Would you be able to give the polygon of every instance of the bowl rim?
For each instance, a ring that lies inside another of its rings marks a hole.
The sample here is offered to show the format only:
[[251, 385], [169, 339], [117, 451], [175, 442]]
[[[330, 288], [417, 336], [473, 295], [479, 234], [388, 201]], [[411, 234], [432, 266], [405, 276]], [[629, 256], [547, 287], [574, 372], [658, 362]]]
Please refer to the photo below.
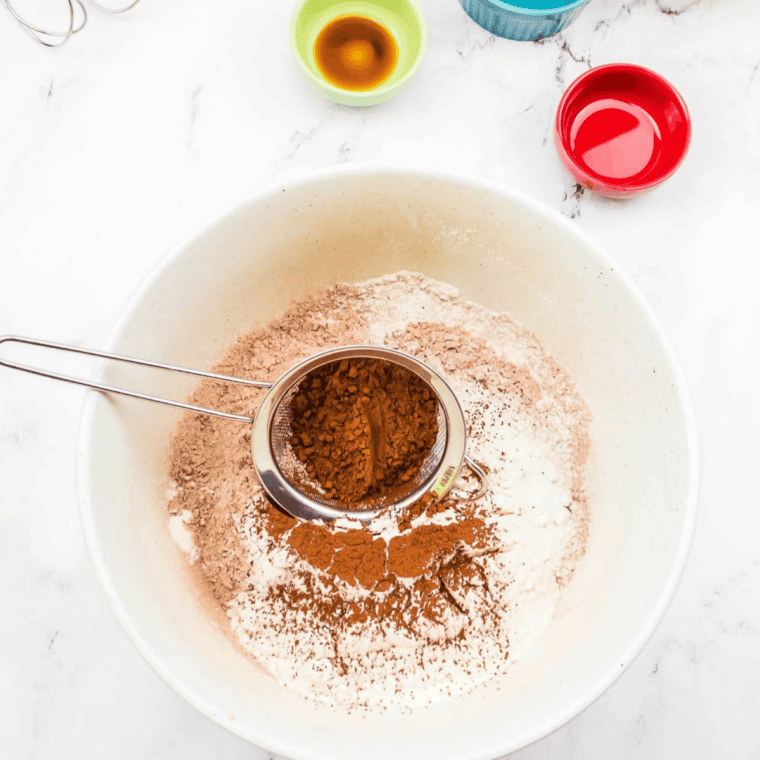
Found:
[[[142, 278], [122, 307], [104, 343], [104, 350], [111, 351], [130, 319], [134, 308], [155, 281], [178, 259], [196, 238], [240, 213], [248, 206], [292, 189], [345, 176], [406, 175], [416, 179], [444, 181], [509, 198], [529, 207], [532, 211], [582, 239], [591, 255], [618, 277], [646, 318], [668, 361], [684, 420], [689, 471], [684, 512], [684, 526], [668, 576], [648, 617], [642, 620], [637, 633], [596, 683], [535, 731], [511, 741], [507, 736], [501, 744], [479, 747], [458, 756], [458, 760], [490, 760], [526, 747], [544, 738], [575, 718], [606, 692], [628, 668], [650, 639], [670, 604], [682, 575], [692, 542], [697, 516], [700, 460], [696, 418], [684, 372], [668, 337], [653, 309], [630, 277], [579, 227], [559, 212], [521, 191], [489, 179], [423, 166], [368, 164], [336, 165], [300, 173], [295, 178], [272, 183], [227, 205], [186, 234], [159, 259]], [[313, 760], [325, 757], [319, 750], [308, 755], [284, 738], [251, 734], [202, 697], [179, 676], [175, 675], [152, 646], [138, 631], [109, 571], [109, 564], [98, 539], [89, 492], [89, 480], [91, 437], [97, 393], [88, 393], [84, 403], [77, 445], [77, 486], [83, 532], [95, 573], [111, 610], [132, 644], [164, 682], [190, 705], [226, 730], [268, 751], [297, 760]], [[92, 379], [99, 378], [104, 365], [101, 359], [92, 370]]]
[[[576, 78], [565, 90], [555, 112], [554, 125], [555, 145], [560, 158], [567, 169], [576, 180], [594, 192], [609, 192], [619, 196], [634, 195], [656, 187], [671, 177], [682, 165], [690, 148], [692, 137], [692, 121], [689, 110], [683, 97], [674, 85], [662, 75], [642, 65], [629, 63], [610, 63], [593, 67]], [[571, 98], [602, 73], [614, 71], [623, 72], [637, 76], [642, 81], [654, 82], [672, 95], [679, 107], [684, 118], [686, 137], [680, 156], [667, 171], [648, 181], [633, 183], [616, 182], [602, 179], [588, 171], [577, 162], [568, 147], [563, 127], [563, 116]]]
[[511, 4], [503, 0], [480, 0], [500, 10], [511, 11], [517, 15], [543, 17], [559, 13], [563, 13], [588, 4], [591, 0], [573, 0], [557, 7], [532, 9], [533, 8], [522, 8]]
[[419, 50], [407, 72], [397, 80], [368, 90], [350, 90], [339, 88], [323, 78], [316, 76], [304, 60], [299, 51], [296, 27], [298, 18], [304, 7], [310, 0], [299, 0], [291, 15], [289, 33], [291, 48], [297, 64], [312, 86], [320, 90], [333, 101], [341, 103], [346, 99], [354, 100], [356, 105], [361, 105], [360, 101], [367, 101], [365, 105], [372, 105], [383, 101], [396, 94], [407, 85], [416, 74], [425, 56], [427, 47], [427, 24], [421, 8], [416, 0], [403, 0], [413, 9], [420, 31], [420, 45]]

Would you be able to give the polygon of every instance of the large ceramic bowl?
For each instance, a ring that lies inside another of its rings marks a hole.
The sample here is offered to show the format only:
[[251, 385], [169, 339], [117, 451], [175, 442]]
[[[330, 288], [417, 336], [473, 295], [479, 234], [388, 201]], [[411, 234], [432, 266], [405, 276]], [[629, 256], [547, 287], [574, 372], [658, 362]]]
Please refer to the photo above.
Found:
[[[509, 189], [461, 177], [410, 171], [356, 169], [329, 172], [258, 195], [223, 215], [171, 252], [136, 292], [108, 340], [107, 350], [205, 369], [236, 335], [283, 311], [287, 303], [340, 281], [354, 282], [403, 269], [418, 271], [458, 286], [465, 296], [495, 310], [506, 310], [532, 331], [576, 381], [594, 414], [588, 480], [593, 514], [588, 548], [551, 627], [534, 650], [503, 676], [463, 697], [409, 714], [378, 713], [362, 717], [308, 702], [275, 683], [264, 671], [238, 654], [192, 590], [183, 557], [168, 534], [166, 506], [167, 444], [178, 413], [146, 402], [91, 394], [82, 425], [79, 459], [82, 517], [95, 568], [115, 615], [139, 651], [172, 688], [205, 715], [245, 739], [289, 758], [316, 760], [492, 759], [536, 741], [578, 714], [608, 688], [639, 653], [665, 611], [685, 561], [695, 517], [697, 481], [695, 425], [683, 377], [655, 315], [626, 276], [575, 225], [536, 202]], [[184, 377], [104, 366], [104, 379], [181, 398], [193, 384]]]

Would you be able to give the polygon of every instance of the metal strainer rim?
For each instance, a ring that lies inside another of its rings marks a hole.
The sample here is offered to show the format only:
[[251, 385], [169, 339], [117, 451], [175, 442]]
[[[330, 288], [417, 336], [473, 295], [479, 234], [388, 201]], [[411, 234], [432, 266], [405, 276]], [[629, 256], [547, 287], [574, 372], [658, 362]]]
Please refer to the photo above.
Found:
[[[431, 492], [438, 498], [444, 496], [451, 488], [464, 462], [466, 447], [466, 427], [464, 414], [457, 398], [450, 386], [438, 373], [415, 357], [395, 349], [366, 345], [354, 345], [324, 351], [300, 362], [279, 378], [270, 389], [258, 408], [251, 433], [251, 446], [253, 463], [260, 481], [268, 495], [276, 504], [294, 517], [311, 520], [317, 519], [328, 520], [344, 517], [366, 521], [371, 520], [389, 509], [401, 509], [413, 503], [426, 493]], [[373, 358], [390, 362], [412, 371], [428, 384], [437, 395], [446, 421], [446, 442], [440, 462], [433, 472], [410, 494], [392, 504], [373, 509], [359, 510], [341, 509], [321, 503], [296, 489], [287, 479], [277, 465], [271, 446], [271, 424], [280, 402], [294, 384], [315, 368], [334, 361], [349, 358]]]

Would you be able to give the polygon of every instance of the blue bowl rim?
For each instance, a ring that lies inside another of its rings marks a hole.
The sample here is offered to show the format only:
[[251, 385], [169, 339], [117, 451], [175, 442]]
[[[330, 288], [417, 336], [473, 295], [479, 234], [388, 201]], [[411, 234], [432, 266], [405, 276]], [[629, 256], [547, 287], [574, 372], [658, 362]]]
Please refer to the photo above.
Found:
[[500, 10], [510, 11], [518, 15], [533, 16], [545, 16], [557, 13], [563, 13], [590, 2], [590, 0], [574, 0], [561, 6], [553, 8], [541, 8], [537, 9], [521, 8], [510, 4], [502, 0], [481, 0], [481, 1]]

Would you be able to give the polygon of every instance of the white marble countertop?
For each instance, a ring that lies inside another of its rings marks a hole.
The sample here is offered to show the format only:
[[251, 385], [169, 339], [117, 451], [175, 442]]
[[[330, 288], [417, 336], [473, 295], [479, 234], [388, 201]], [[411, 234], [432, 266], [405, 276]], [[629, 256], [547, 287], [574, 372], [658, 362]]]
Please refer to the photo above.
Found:
[[[17, 333], [98, 347], [125, 300], [150, 267], [176, 239], [241, 196], [309, 169], [345, 162], [387, 162], [449, 168], [513, 185], [568, 215], [612, 254], [637, 282], [667, 328], [690, 381], [700, 428], [703, 474], [698, 526], [683, 580], [663, 621], [637, 661], [597, 703], [550, 737], [512, 756], [517, 759], [636, 760], [643, 758], [760, 758], [760, 499], [753, 479], [758, 470], [760, 346], [760, 260], [756, 233], [760, 179], [760, 2], [751, 0], [594, 0], [566, 33], [538, 44], [497, 40], [468, 20], [456, 0], [420, 0], [429, 25], [428, 54], [413, 84], [394, 101], [367, 111], [335, 106], [310, 92], [291, 58], [287, 34], [291, 4], [243, 0], [170, 4], [147, 0], [119, 18], [93, 12], [88, 28], [60, 50], [47, 50], [27, 38], [0, 4], [0, 334]], [[112, 617], [90, 565], [79, 522], [74, 461], [84, 391], [0, 369], [0, 607], [4, 613], [0, 668], [3, 758], [265, 758], [269, 756], [206, 720], [168, 688], [133, 648]], [[666, 185], [634, 201], [615, 204], [578, 191], [557, 160], [549, 126], [561, 93], [571, 80], [592, 65], [618, 61], [646, 64], [673, 81], [693, 113], [694, 137], [688, 161]], [[19, 8], [56, 7], [51, 3], [16, 0]]]

